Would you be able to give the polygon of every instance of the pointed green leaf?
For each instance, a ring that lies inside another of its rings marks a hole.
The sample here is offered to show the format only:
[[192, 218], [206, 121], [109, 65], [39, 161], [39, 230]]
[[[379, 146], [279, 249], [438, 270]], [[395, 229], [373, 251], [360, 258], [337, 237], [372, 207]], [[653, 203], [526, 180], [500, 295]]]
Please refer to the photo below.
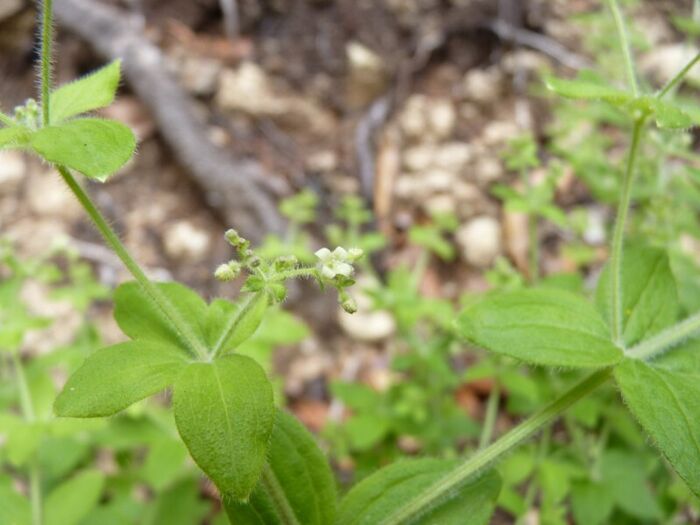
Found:
[[[161, 311], [155, 306], [138, 283], [132, 281], [122, 284], [116, 289], [114, 299], [115, 304], [114, 317], [122, 331], [131, 338], [138, 341], [149, 341], [181, 347], [186, 354], [187, 349], [169, 322], [163, 318]], [[207, 314], [207, 306], [203, 299], [194, 291], [179, 283], [171, 282], [155, 284], [162, 293], [180, 313], [183, 321], [189, 325], [189, 329], [206, 345], [206, 331], [204, 321]]]
[[462, 336], [477, 345], [497, 353], [507, 355], [532, 364], [569, 367], [605, 367], [619, 362], [623, 356], [622, 351], [611, 342], [607, 326], [591, 304], [578, 296], [562, 290], [548, 289], [531, 289], [493, 295], [463, 311], [458, 317], [457, 326]]
[[632, 110], [640, 110], [649, 114], [653, 115], [658, 127], [669, 129], [686, 129], [694, 125], [694, 121], [692, 117], [685, 112], [681, 107], [674, 103], [659, 99], [653, 96], [644, 95], [630, 101], [629, 106]]
[[700, 371], [688, 372], [673, 371], [663, 367], [629, 358], [615, 369], [615, 376], [625, 402], [645, 430], [652, 438], [659, 449], [696, 495], [700, 496], [700, 419]]
[[586, 80], [569, 80], [551, 77], [544, 80], [547, 88], [559, 95], [564, 97], [578, 99], [593, 99], [604, 100], [616, 104], [620, 104], [628, 101], [633, 97], [630, 93]]
[[31, 135], [31, 131], [23, 126], [11, 126], [13, 127], [0, 128], [0, 149], [7, 147], [14, 147], [24, 145], [29, 139]]
[[[286, 502], [286, 508], [290, 509], [298, 523], [306, 525], [330, 525], [334, 523], [337, 501], [335, 482], [327, 461], [316, 444], [313, 437], [293, 416], [278, 410], [268, 455], [268, 467], [276, 485], [280, 488]], [[230, 500], [223, 501], [231, 522], [240, 525], [284, 525], [289, 522], [278, 513], [273, 497], [263, 483], [259, 483], [247, 503]]]
[[104, 483], [104, 475], [98, 471], [87, 470], [61, 484], [48, 494], [44, 505], [45, 525], [78, 525], [81, 521], [97, 504], [101, 495]]
[[58, 88], [50, 94], [51, 124], [57, 124], [70, 117], [107, 106], [113, 102], [120, 79], [120, 61], [116, 60], [92, 73], [79, 79]]
[[234, 349], [247, 340], [256, 332], [264, 317], [269, 305], [269, 301], [265, 291], [246, 296], [239, 304], [234, 304], [219, 298], [211, 304], [207, 313], [207, 339], [212, 348], [222, 348], [220, 355], [224, 355]]
[[41, 156], [49, 162], [73, 169], [90, 178], [103, 182], [126, 163], [131, 158], [136, 146], [135, 137], [128, 127], [116, 121], [92, 118], [84, 118], [68, 121], [62, 124], [45, 127], [32, 134], [29, 144]]
[[175, 384], [173, 398], [174, 413], [178, 429], [193, 458], [200, 467], [212, 480], [223, 494], [239, 500], [246, 499], [257, 483], [263, 467], [274, 420], [274, 408], [271, 384], [260, 366], [252, 359], [239, 355], [230, 355], [208, 363], [192, 363], [182, 372]]
[[92, 417], [109, 416], [140, 400], [172, 385], [178, 375], [187, 365], [187, 359], [177, 347], [143, 341], [135, 341], [115, 345], [99, 350], [87, 359], [83, 365], [69, 379], [64, 388], [55, 401], [54, 408], [56, 414], [65, 417]]
[[661, 128], [672, 129], [686, 129], [692, 127], [695, 123], [691, 116], [686, 113], [682, 108], [670, 102], [654, 99], [652, 105], [654, 109], [654, 115], [657, 126]]
[[[411, 460], [403, 460], [381, 469], [352, 488], [341, 502], [337, 525], [376, 525], [381, 523], [407, 502], [450, 472], [457, 463], [453, 461], [426, 458]], [[500, 488], [500, 481], [495, 471], [491, 471], [454, 491], [431, 507], [413, 521], [413, 525], [439, 524], [444, 525], [484, 525], [488, 523], [493, 512]]]
[[[623, 341], [629, 347], [673, 324], [677, 318], [679, 307], [676, 285], [670, 266], [668, 257], [663, 250], [639, 246], [629, 246], [624, 250], [622, 267]], [[611, 278], [609, 264], [604, 269], [600, 277], [596, 293], [596, 303], [604, 318], [611, 324]]]

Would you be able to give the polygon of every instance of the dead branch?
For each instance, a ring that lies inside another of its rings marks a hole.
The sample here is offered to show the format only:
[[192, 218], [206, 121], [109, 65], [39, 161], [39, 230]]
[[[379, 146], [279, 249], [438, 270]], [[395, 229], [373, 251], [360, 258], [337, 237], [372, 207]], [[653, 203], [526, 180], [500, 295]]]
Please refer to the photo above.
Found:
[[[85, 40], [100, 54], [111, 59], [122, 59], [125, 76], [131, 87], [153, 114], [162, 136], [177, 159], [204, 192], [207, 201], [221, 216], [223, 220], [254, 240], [260, 240], [266, 232], [281, 232], [284, 223], [278, 214], [273, 195], [273, 180], [256, 161], [238, 158], [209, 141], [206, 127], [196, 114], [192, 102], [167, 71], [161, 51], [145, 38], [141, 29], [143, 23], [114, 8], [89, 0], [55, 0], [55, 14], [60, 24]], [[278, 181], [276, 190], [284, 191], [285, 187]]]

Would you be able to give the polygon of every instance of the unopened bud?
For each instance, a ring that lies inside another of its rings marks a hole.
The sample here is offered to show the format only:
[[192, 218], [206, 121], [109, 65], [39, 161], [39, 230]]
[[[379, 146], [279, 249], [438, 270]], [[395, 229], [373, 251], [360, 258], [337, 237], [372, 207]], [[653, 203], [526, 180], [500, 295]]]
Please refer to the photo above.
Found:
[[235, 261], [231, 261], [231, 262], [220, 265], [216, 270], [214, 275], [216, 279], [225, 282], [230, 281], [236, 278], [240, 273], [241, 269], [241, 265]]
[[285, 270], [293, 268], [298, 264], [298, 260], [296, 256], [292, 255], [288, 255], [286, 256], [282, 256], [275, 259], [274, 264], [275, 269], [279, 271]]
[[356, 313], [358, 308], [357, 309], [357, 304], [355, 300], [350, 297], [346, 297], [341, 303], [341, 306], [346, 313], [352, 314]]
[[233, 229], [230, 229], [225, 232], [225, 237], [228, 242], [235, 247], [238, 247], [243, 240], [240, 236], [237, 231]]

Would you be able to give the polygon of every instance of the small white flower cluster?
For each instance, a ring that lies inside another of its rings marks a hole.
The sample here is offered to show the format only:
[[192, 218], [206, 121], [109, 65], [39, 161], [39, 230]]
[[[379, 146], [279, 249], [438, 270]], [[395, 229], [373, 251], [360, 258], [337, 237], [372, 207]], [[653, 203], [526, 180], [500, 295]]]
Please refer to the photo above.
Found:
[[353, 263], [363, 256], [363, 251], [358, 248], [352, 248], [348, 250], [341, 247], [337, 247], [332, 251], [324, 247], [315, 252], [319, 260], [319, 267], [321, 275], [326, 279], [332, 280], [339, 276], [349, 278], [354, 272]]

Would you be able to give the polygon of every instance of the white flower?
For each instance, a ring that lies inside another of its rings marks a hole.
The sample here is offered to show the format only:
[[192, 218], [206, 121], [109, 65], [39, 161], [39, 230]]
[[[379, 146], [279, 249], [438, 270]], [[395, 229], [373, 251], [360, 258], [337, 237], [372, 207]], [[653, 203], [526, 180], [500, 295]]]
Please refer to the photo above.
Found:
[[352, 275], [354, 269], [351, 263], [353, 258], [343, 247], [338, 247], [332, 252], [327, 248], [320, 248], [315, 254], [318, 258], [320, 262], [320, 270], [323, 277], [330, 280], [338, 276], [348, 277]]

